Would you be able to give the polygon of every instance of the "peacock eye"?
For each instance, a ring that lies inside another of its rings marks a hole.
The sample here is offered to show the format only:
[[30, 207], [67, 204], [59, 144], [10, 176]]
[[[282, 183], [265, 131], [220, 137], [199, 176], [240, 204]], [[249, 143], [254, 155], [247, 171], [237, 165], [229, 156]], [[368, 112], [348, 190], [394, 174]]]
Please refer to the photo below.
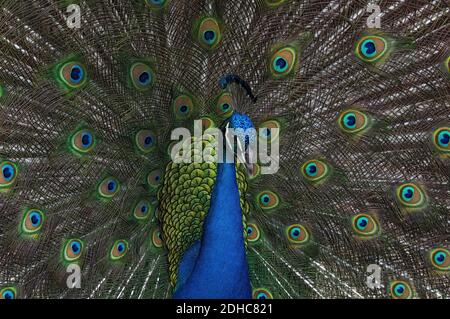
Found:
[[155, 147], [156, 143], [156, 137], [154, 133], [152, 131], [148, 130], [140, 130], [135, 136], [135, 143], [139, 150], [144, 153], [149, 153]]
[[327, 177], [329, 173], [329, 169], [327, 164], [322, 161], [318, 160], [309, 160], [302, 165], [301, 171], [304, 177], [309, 181], [313, 182], [317, 182], [324, 179], [326, 177]]
[[152, 70], [149, 65], [146, 64], [141, 62], [137, 62], [132, 65], [130, 69], [130, 75], [132, 83], [137, 90], [142, 91], [148, 90], [152, 86], [154, 78], [154, 74]]
[[134, 217], [139, 220], [142, 220], [147, 218], [150, 216], [151, 206], [150, 202], [146, 200], [141, 200], [134, 208]]
[[390, 285], [390, 293], [392, 298], [395, 299], [411, 299], [413, 296], [413, 292], [411, 286], [405, 281], [392, 281]]
[[356, 54], [358, 58], [365, 62], [375, 62], [379, 60], [383, 57], [387, 50], [387, 44], [386, 40], [382, 37], [378, 36], [366, 36], [362, 38], [357, 42]]
[[371, 216], [367, 214], [358, 214], [352, 218], [352, 222], [353, 230], [359, 235], [367, 237], [375, 235], [378, 232], [379, 228], [378, 224], [375, 219]]
[[64, 246], [64, 259], [67, 261], [72, 262], [78, 260], [81, 256], [83, 251], [84, 245], [83, 241], [79, 239], [69, 239]]
[[198, 29], [198, 40], [202, 46], [208, 49], [213, 49], [218, 46], [221, 41], [222, 37], [220, 28], [219, 24], [217, 20], [213, 18], [204, 18], [200, 23]]
[[292, 47], [288, 46], [277, 50], [273, 55], [270, 61], [270, 69], [272, 74], [277, 78], [288, 76], [292, 72], [297, 61], [297, 55], [296, 50]]
[[439, 270], [443, 271], [447, 271], [450, 270], [450, 254], [449, 250], [442, 248], [437, 248], [433, 250], [432, 250], [430, 254], [430, 257], [432, 265]]
[[154, 189], [155, 189], [161, 184], [163, 179], [161, 170], [157, 169], [158, 170], [154, 170], [148, 174], [147, 178], [147, 182], [150, 187]]
[[345, 111], [341, 113], [338, 120], [339, 126], [342, 131], [346, 133], [352, 134], [360, 132], [365, 130], [368, 126], [369, 122], [368, 117], [364, 113], [357, 110], [350, 109]]
[[22, 223], [22, 230], [23, 232], [28, 234], [32, 234], [36, 233], [41, 230], [45, 217], [43, 211], [36, 209], [30, 209], [25, 212]]
[[412, 208], [416, 208], [422, 206], [425, 202], [425, 195], [423, 190], [417, 185], [413, 183], [407, 183], [401, 185], [397, 187], [397, 197], [399, 201], [403, 206]]
[[110, 177], [108, 177], [101, 182], [98, 188], [98, 192], [101, 197], [106, 198], [112, 198], [119, 191], [120, 185], [118, 181], [114, 178]]
[[146, 4], [152, 9], [160, 9], [164, 7], [168, 2], [168, 0], [146, 0]]
[[439, 151], [446, 152], [450, 152], [450, 128], [448, 127], [441, 127], [443, 128], [438, 128], [433, 134], [433, 141], [435, 146]]
[[7, 161], [3, 161], [0, 165], [0, 189], [12, 186], [16, 180], [17, 176], [17, 166], [15, 163]]
[[152, 234], [152, 242], [155, 247], [160, 248], [163, 246], [162, 235], [161, 236], [161, 232], [158, 228], [154, 230]]
[[0, 299], [16, 299], [17, 295], [17, 292], [15, 288], [11, 287], [7, 287], [0, 290]]
[[68, 62], [61, 67], [59, 73], [60, 77], [64, 84], [73, 89], [80, 88], [86, 81], [86, 76], [85, 67], [81, 64], [77, 62]]
[[275, 120], [271, 120], [264, 122], [259, 125], [259, 137], [260, 141], [266, 141], [270, 143], [274, 141], [279, 137], [279, 133], [281, 128], [281, 126], [279, 122]]
[[194, 104], [192, 98], [186, 95], [179, 95], [174, 101], [173, 106], [173, 110], [176, 117], [180, 119], [184, 119], [189, 118], [192, 113], [194, 106]]
[[293, 243], [294, 244], [304, 244], [308, 242], [310, 238], [309, 233], [304, 226], [303, 226], [299, 224], [294, 224], [287, 227], [285, 233], [286, 231], [286, 236], [289, 242]]
[[128, 250], [129, 246], [127, 241], [125, 240], [117, 240], [113, 245], [111, 249], [110, 256], [112, 260], [118, 260], [124, 257], [126, 254]]
[[259, 240], [260, 236], [260, 232], [258, 226], [252, 223], [249, 223], [247, 226], [247, 240], [250, 242], [255, 242]]
[[273, 299], [273, 297], [272, 295], [267, 289], [263, 288], [257, 288], [259, 289], [254, 289], [253, 294], [253, 299]]
[[87, 153], [92, 151], [95, 145], [95, 137], [91, 131], [89, 130], [84, 129], [76, 132], [71, 138], [71, 145], [74, 150], [80, 153]]
[[279, 205], [279, 199], [278, 195], [271, 191], [262, 191], [258, 196], [258, 203], [260, 208], [264, 210], [267, 210], [275, 208]]
[[219, 97], [216, 102], [216, 114], [221, 117], [223, 118], [227, 118], [231, 116], [233, 114], [234, 110], [234, 105], [232, 97], [233, 96], [229, 93], [224, 93], [219, 96]]

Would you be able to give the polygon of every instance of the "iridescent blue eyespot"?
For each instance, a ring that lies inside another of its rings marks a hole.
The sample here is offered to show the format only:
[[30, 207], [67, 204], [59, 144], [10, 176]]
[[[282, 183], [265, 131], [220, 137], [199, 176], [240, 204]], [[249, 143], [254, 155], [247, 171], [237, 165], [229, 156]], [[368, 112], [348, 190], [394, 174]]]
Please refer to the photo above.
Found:
[[288, 69], [289, 65], [285, 58], [279, 57], [278, 57], [274, 60], [274, 64], [273, 66], [275, 71], [279, 73], [285, 72]]
[[41, 217], [39, 213], [35, 212], [33, 212], [32, 214], [31, 212], [30, 219], [31, 223], [34, 227], [39, 226], [41, 221]]
[[17, 293], [15, 288], [11, 287], [7, 287], [0, 290], [0, 299], [7, 299], [11, 300], [12, 299], [16, 299], [16, 297]]
[[383, 37], [377, 36], [365, 36], [358, 41], [355, 52], [357, 57], [361, 59], [362, 61], [366, 62], [370, 62], [372, 63], [377, 61], [383, 57], [387, 51], [388, 45], [387, 41]]
[[277, 194], [271, 191], [267, 190], [260, 193], [259, 192], [258, 199], [258, 203], [260, 208], [264, 210], [269, 210], [275, 208], [280, 204], [280, 200]]
[[90, 152], [94, 149], [95, 145], [96, 142], [95, 137], [92, 131], [88, 129], [83, 129], [76, 131], [70, 138], [70, 144], [72, 148], [76, 153], [80, 154], [85, 154]]
[[301, 231], [299, 227], [296, 227], [290, 230], [290, 234], [293, 239], [298, 239], [300, 235]]
[[9, 291], [5, 291], [3, 294], [3, 299], [14, 299], [14, 295], [12, 291], [8, 290]]
[[86, 74], [84, 66], [77, 62], [68, 62], [62, 66], [59, 70], [59, 76], [62, 81], [68, 88], [73, 89], [80, 88], [86, 81]]
[[376, 235], [379, 231], [379, 225], [375, 218], [374, 219], [371, 215], [365, 214], [359, 214], [355, 216], [354, 216], [352, 220], [352, 227], [356, 234], [365, 237], [370, 237]]
[[63, 250], [63, 255], [65, 260], [69, 262], [73, 262], [79, 259], [82, 255], [83, 250], [84, 246], [83, 241], [79, 239], [69, 239], [65, 244]]
[[305, 244], [310, 240], [310, 236], [308, 230], [302, 225], [298, 224], [294, 224], [289, 226], [285, 230], [287, 238], [291, 243], [296, 244]]
[[317, 171], [318, 171], [316, 163], [310, 163], [305, 167], [305, 171], [308, 176], [313, 177], [317, 176]]
[[205, 18], [199, 22], [198, 27], [198, 31], [197, 35], [199, 42], [204, 48], [209, 49], [213, 49], [218, 46], [221, 41], [222, 36], [220, 28], [219, 23], [215, 18]]
[[356, 133], [361, 133], [369, 129], [369, 124], [371, 123], [370, 118], [365, 112], [354, 109], [347, 109], [340, 113], [338, 119], [338, 123], [341, 130], [345, 133], [353, 135]]
[[397, 187], [396, 193], [397, 197], [401, 204], [407, 207], [413, 208], [417, 208], [424, 205], [426, 201], [426, 197], [424, 192], [422, 188], [418, 185], [413, 183], [406, 183]]
[[15, 173], [15, 170], [13, 166], [9, 164], [7, 164], [2, 167], [2, 171], [3, 177], [6, 182], [10, 182], [14, 177]]
[[349, 129], [354, 129], [356, 126], [356, 115], [352, 112], [347, 114], [346, 114], [343, 119], [344, 121], [344, 125]]
[[411, 299], [413, 296], [413, 291], [410, 285], [410, 284], [405, 281], [392, 281], [390, 285], [390, 293], [392, 298], [397, 299]]
[[297, 63], [297, 49], [291, 46], [286, 46], [279, 49], [275, 51], [271, 57], [270, 62], [271, 60], [270, 68], [271, 74], [276, 78], [281, 78], [285, 77], [291, 73], [294, 69], [294, 68]]
[[430, 257], [432, 265], [437, 269], [441, 271], [449, 271], [450, 269], [450, 251], [444, 248], [435, 248], [437, 249], [433, 249], [430, 253]]
[[156, 136], [151, 130], [143, 129], [145, 130], [140, 130], [135, 136], [135, 144], [141, 152], [146, 153], [148, 153], [153, 150], [156, 144]]
[[395, 288], [395, 294], [398, 296], [403, 294], [406, 288], [405, 289], [405, 285], [401, 284], [398, 284]]
[[44, 221], [45, 215], [43, 211], [38, 209], [27, 209], [24, 214], [21, 225], [22, 231], [25, 234], [33, 234], [37, 233], [41, 230]]
[[440, 151], [446, 153], [450, 153], [450, 128], [448, 127], [443, 127], [436, 129], [433, 134], [433, 142], [435, 147]]
[[107, 188], [109, 192], [114, 192], [116, 190], [117, 184], [116, 185], [115, 181], [110, 181], [109, 183], [108, 181]]
[[120, 259], [125, 256], [128, 250], [129, 246], [127, 241], [125, 240], [119, 240], [114, 243], [110, 253], [110, 256], [112, 260], [116, 260]]
[[132, 83], [137, 90], [143, 91], [147, 90], [153, 85], [154, 81], [154, 73], [149, 64], [141, 62], [137, 62], [132, 65], [130, 69], [130, 75]]
[[148, 184], [152, 189], [156, 189], [161, 183], [163, 178], [161, 170], [157, 169], [149, 173], [148, 177], [147, 175], [147, 180]]
[[251, 242], [255, 242], [259, 240], [260, 236], [260, 232], [258, 227], [256, 224], [250, 223], [247, 226], [247, 241]]
[[84, 70], [78, 65], [73, 65], [71, 71], [70, 76], [73, 83], [76, 84], [80, 83], [83, 79], [84, 75]]
[[259, 289], [255, 289], [252, 294], [253, 295], [253, 299], [273, 299], [273, 297], [272, 295], [267, 289], [263, 288], [257, 288]]
[[368, 223], [368, 219], [365, 217], [364, 217], [360, 219], [357, 224], [359, 229], [362, 230], [363, 230], [367, 227]]
[[158, 10], [164, 7], [165, 7], [168, 2], [168, 0], [145, 0], [147, 5], [151, 8], [150, 9]]
[[450, 143], [450, 131], [443, 131], [438, 134], [438, 142], [441, 147], [448, 147]]
[[119, 182], [114, 178], [110, 177], [105, 179], [100, 183], [100, 184], [98, 188], [98, 192], [101, 197], [106, 198], [112, 198], [119, 190], [119, 186], [120, 188]]
[[363, 41], [361, 50], [364, 56], [369, 57], [369, 58], [375, 56], [377, 53], [375, 42], [371, 39], [370, 39]]
[[215, 43], [214, 42], [216, 37], [216, 33], [212, 30], [207, 30], [203, 33], [204, 41], [209, 44]]
[[92, 139], [92, 134], [88, 132], [83, 132], [81, 137], [82, 145], [86, 148], [90, 147], [92, 145], [93, 137]]
[[402, 191], [402, 199], [407, 202], [410, 202], [412, 199], [414, 195], [415, 189], [412, 187], [404, 187]]
[[305, 179], [309, 181], [314, 183], [318, 182], [322, 180], [329, 175], [329, 169], [328, 165], [324, 162], [320, 160], [309, 160], [302, 165], [301, 172]]
[[71, 246], [71, 248], [74, 254], [78, 254], [81, 249], [81, 246], [79, 242], [73, 242]]
[[133, 213], [135, 218], [139, 220], [143, 220], [150, 216], [149, 211], [150, 213], [151, 208], [152, 208], [149, 201], [146, 200], [142, 200], [136, 204], [134, 208], [134, 212]]

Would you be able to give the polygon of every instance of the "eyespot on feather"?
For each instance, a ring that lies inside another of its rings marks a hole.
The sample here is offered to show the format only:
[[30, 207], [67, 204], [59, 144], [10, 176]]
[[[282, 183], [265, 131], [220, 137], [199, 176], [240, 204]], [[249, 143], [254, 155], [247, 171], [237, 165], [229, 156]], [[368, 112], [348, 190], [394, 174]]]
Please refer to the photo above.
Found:
[[127, 241], [125, 240], [118, 240], [116, 241], [115, 241], [111, 249], [110, 254], [110, 258], [114, 261], [120, 260], [121, 259], [127, 254], [129, 247], [129, 245]]
[[84, 248], [84, 244], [82, 240], [80, 239], [75, 238], [73, 239], [69, 239], [65, 244], [63, 249], [63, 253], [64, 259], [68, 262], [73, 262], [79, 259], [82, 255]]
[[18, 166], [14, 162], [8, 161], [2, 161], [4, 162], [0, 162], [0, 190], [5, 189], [11, 188], [14, 184], [16, 181], [18, 173]]
[[361, 60], [368, 63], [374, 63], [378, 61], [386, 54], [388, 47], [388, 43], [384, 37], [372, 35], [362, 37], [357, 43], [355, 51], [356, 56]]

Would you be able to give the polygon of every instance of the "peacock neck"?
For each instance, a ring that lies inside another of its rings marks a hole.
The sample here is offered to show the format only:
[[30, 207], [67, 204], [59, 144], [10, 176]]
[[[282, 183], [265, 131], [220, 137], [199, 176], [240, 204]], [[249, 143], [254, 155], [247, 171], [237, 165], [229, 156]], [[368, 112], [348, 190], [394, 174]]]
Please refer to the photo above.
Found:
[[199, 245], [197, 243], [198, 255], [192, 259], [192, 252], [188, 252], [186, 259], [192, 260], [192, 270], [188, 275], [186, 271], [188, 261], [182, 261], [182, 271], [186, 277], [183, 285], [176, 290], [173, 298], [251, 298], [251, 287], [249, 278], [243, 233], [243, 227], [242, 212], [240, 204], [240, 198], [236, 176], [236, 167], [234, 163], [218, 163], [216, 181], [212, 195], [210, 208], [204, 223], [203, 235]]

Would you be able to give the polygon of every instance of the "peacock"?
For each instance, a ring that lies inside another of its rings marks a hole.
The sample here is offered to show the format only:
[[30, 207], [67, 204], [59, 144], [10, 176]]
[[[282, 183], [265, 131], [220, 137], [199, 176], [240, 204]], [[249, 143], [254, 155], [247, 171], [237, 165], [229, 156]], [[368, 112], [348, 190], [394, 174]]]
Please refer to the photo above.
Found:
[[[450, 298], [450, 36], [449, 3], [444, 0], [126, 0], [1, 0], [0, 5], [0, 299], [30, 298], [263, 299], [331, 298]], [[253, 152], [251, 145], [259, 146], [267, 152]], [[180, 131], [190, 136], [181, 140]]]

